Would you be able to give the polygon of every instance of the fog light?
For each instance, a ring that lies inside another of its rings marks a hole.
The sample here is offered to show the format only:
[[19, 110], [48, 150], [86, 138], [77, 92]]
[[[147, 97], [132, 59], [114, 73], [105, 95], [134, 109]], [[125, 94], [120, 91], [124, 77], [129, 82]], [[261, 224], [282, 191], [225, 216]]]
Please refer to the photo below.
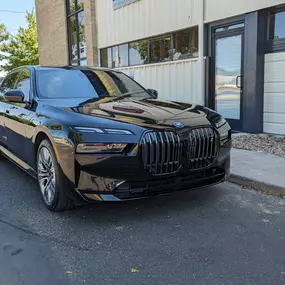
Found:
[[126, 148], [127, 144], [115, 143], [85, 143], [83, 144], [79, 144], [77, 147], [76, 152], [79, 153], [85, 153], [104, 154], [116, 154], [123, 153], [124, 149]]

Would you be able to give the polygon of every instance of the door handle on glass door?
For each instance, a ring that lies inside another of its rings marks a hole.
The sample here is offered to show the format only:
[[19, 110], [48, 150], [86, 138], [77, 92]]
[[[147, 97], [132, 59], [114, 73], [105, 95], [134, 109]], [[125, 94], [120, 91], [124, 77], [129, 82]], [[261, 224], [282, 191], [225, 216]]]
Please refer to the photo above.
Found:
[[241, 83], [242, 75], [240, 75], [236, 77], [236, 87], [241, 89], [242, 85], [241, 87]]

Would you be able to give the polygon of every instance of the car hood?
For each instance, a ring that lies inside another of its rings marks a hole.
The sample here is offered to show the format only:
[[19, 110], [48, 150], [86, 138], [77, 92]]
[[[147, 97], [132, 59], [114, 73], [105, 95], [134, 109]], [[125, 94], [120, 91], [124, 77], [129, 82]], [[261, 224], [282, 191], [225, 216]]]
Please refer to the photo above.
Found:
[[212, 113], [209, 109], [198, 105], [169, 101], [165, 101], [154, 99], [148, 99], [136, 100], [132, 98], [125, 98], [121, 100], [114, 100], [110, 96], [90, 103], [79, 103], [75, 101], [69, 101], [70, 107], [61, 106], [63, 102], [53, 102], [53, 104], [68, 111], [79, 113], [86, 116], [100, 117], [113, 120], [120, 121], [126, 123], [130, 123], [146, 127], [167, 127], [165, 126], [173, 127], [174, 124], [180, 123], [186, 127], [190, 127], [204, 125], [210, 125], [214, 117], [218, 115], [214, 112]]

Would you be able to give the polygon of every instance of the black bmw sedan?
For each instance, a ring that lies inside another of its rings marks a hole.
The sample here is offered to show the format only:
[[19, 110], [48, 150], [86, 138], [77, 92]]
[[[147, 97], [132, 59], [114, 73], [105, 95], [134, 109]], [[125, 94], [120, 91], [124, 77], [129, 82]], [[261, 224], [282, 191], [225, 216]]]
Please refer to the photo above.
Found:
[[159, 96], [155, 90], [144, 88], [126, 75], [118, 71], [96, 68], [70, 67], [48, 67], [30, 66], [17, 69], [8, 74], [1, 84], [0, 109], [0, 147], [1, 153], [37, 179], [43, 200], [48, 209], [52, 211], [62, 211], [73, 207], [83, 202], [106, 201], [122, 201], [202, 187], [222, 182], [228, 177], [230, 168], [231, 128], [223, 117], [208, 108], [191, 104], [158, 100]]

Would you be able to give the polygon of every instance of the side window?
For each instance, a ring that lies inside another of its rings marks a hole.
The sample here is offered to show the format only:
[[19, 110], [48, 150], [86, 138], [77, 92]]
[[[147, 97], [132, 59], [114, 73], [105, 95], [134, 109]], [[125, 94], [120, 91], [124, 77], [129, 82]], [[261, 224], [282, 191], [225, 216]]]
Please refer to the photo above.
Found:
[[28, 101], [30, 97], [30, 72], [26, 70], [27, 71], [22, 71], [19, 76], [16, 86], [16, 89], [20, 90], [24, 93], [25, 99], [25, 101]]
[[5, 92], [11, 89], [14, 89], [18, 78], [19, 72], [14, 72], [10, 74], [3, 80], [1, 88], [2, 97], [3, 96]]

